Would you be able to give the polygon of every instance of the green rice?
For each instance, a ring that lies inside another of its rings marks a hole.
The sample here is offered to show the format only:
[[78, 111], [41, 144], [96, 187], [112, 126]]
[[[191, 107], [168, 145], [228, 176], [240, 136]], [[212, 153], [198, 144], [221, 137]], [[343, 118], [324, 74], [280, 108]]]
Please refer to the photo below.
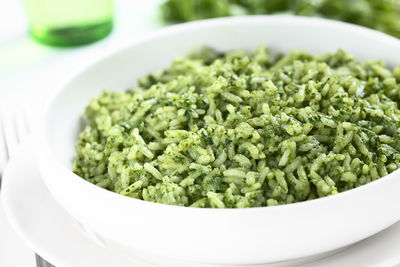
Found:
[[391, 71], [380, 61], [359, 62], [343, 51], [317, 56], [302, 52], [292, 52], [288, 55], [273, 56], [266, 47], [261, 46], [253, 52], [235, 51], [220, 54], [207, 47], [185, 59], [177, 58], [169, 68], [148, 75], [140, 79], [138, 88], [117, 92], [105, 91], [91, 100], [85, 112], [87, 124], [76, 144], [76, 154], [72, 170], [87, 181], [122, 195], [154, 202], [181, 206], [219, 208], [242, 208], [277, 205], [298, 202], [336, 194], [369, 183], [398, 169], [400, 156], [400, 112], [398, 108], [400, 97], [400, 67]]

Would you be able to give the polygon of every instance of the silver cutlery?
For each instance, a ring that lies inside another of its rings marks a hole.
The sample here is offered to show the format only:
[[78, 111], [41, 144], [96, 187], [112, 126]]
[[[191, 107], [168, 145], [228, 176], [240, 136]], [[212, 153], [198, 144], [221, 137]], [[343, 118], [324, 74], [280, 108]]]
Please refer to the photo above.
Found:
[[[21, 107], [2, 102], [4, 103], [0, 103], [0, 191], [1, 189], [1, 182], [3, 173], [6, 165], [9, 159], [14, 156], [17, 146], [24, 140], [31, 130], [28, 123], [26, 111], [25, 113], [24, 109], [22, 104]], [[37, 254], [35, 254], [36, 258], [36, 266], [39, 267], [55, 267], [46, 261]]]

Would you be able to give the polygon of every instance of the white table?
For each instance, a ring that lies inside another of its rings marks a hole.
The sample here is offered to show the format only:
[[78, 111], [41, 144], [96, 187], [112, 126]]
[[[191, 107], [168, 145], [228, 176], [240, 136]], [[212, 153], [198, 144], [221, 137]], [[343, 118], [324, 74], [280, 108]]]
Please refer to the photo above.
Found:
[[[21, 0], [0, 0], [0, 105], [5, 102], [12, 103], [18, 99], [22, 99], [29, 103], [31, 117], [34, 121], [37, 110], [58, 82], [71, 73], [76, 68], [108, 50], [114, 49], [122, 43], [128, 42], [162, 25], [158, 15], [157, 6], [163, 0], [116, 0], [115, 7], [115, 28], [111, 35], [105, 39], [94, 44], [77, 48], [52, 48], [35, 43], [27, 34], [27, 25]], [[0, 204], [0, 267], [36, 267], [34, 253], [24, 244], [14, 232], [5, 217], [3, 209]]]

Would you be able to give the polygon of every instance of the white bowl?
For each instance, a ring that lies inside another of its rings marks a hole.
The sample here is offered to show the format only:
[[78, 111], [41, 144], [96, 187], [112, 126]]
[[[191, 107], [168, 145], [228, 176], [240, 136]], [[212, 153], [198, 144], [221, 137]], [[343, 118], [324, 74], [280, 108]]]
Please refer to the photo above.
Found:
[[90, 64], [63, 84], [49, 102], [39, 131], [38, 144], [38, 161], [45, 183], [60, 205], [85, 226], [106, 240], [110, 240], [126, 248], [137, 249], [153, 254], [191, 261], [224, 264], [256, 264], [289, 260], [330, 251], [357, 242], [382, 230], [400, 219], [400, 179], [398, 171], [367, 185], [337, 195], [300, 203], [271, 207], [243, 209], [203, 209], [171, 206], [147, 202], [126, 197], [102, 189], [84, 180], [71, 172], [71, 163], [74, 156], [74, 144], [80, 130], [79, 119], [91, 97], [98, 95], [104, 89], [121, 90], [134, 86], [138, 78], [152, 71], [167, 67], [176, 56], [184, 56], [195, 48], [205, 44], [222, 51], [237, 49], [253, 49], [261, 43], [267, 44], [273, 51], [286, 52], [292, 49], [303, 49], [314, 54], [332, 52], [340, 48], [355, 55], [360, 60], [380, 58], [390, 66], [400, 65], [400, 41], [381, 33], [349, 24], [321, 19], [283, 16], [255, 16], [218, 19], [184, 24], [166, 28], [143, 40], [133, 43]]

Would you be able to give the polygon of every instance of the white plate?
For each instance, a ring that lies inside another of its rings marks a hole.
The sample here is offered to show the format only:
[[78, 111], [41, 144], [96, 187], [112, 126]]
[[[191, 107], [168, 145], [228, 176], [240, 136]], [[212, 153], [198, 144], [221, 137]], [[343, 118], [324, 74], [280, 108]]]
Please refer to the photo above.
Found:
[[102, 267], [116, 266], [127, 267], [127, 266], [148, 267], [153, 266], [142, 262], [133, 263], [129, 260], [112, 254], [107, 249], [96, 244], [91, 240], [76, 221], [65, 211], [56, 202], [48, 191], [41, 179], [36, 166], [32, 142], [28, 141], [20, 145], [13, 158], [11, 158], [5, 172], [2, 187], [2, 200], [6, 215], [17, 233], [28, 245], [33, 250], [50, 262], [58, 267], [87, 267], [91, 266]]
[[[33, 150], [32, 139], [20, 145], [14, 157], [10, 161], [6, 170], [2, 186], [2, 198], [6, 214], [15, 230], [24, 241], [36, 252], [58, 267], [86, 267], [90, 266], [103, 267], [128, 267], [151, 267], [152, 265], [118, 254], [114, 254], [111, 250], [96, 244], [72, 217], [58, 205], [50, 194], [40, 178], [36, 165]], [[307, 267], [360, 266], [394, 266], [400, 262], [400, 222], [382, 232], [332, 256], [302, 266]]]

